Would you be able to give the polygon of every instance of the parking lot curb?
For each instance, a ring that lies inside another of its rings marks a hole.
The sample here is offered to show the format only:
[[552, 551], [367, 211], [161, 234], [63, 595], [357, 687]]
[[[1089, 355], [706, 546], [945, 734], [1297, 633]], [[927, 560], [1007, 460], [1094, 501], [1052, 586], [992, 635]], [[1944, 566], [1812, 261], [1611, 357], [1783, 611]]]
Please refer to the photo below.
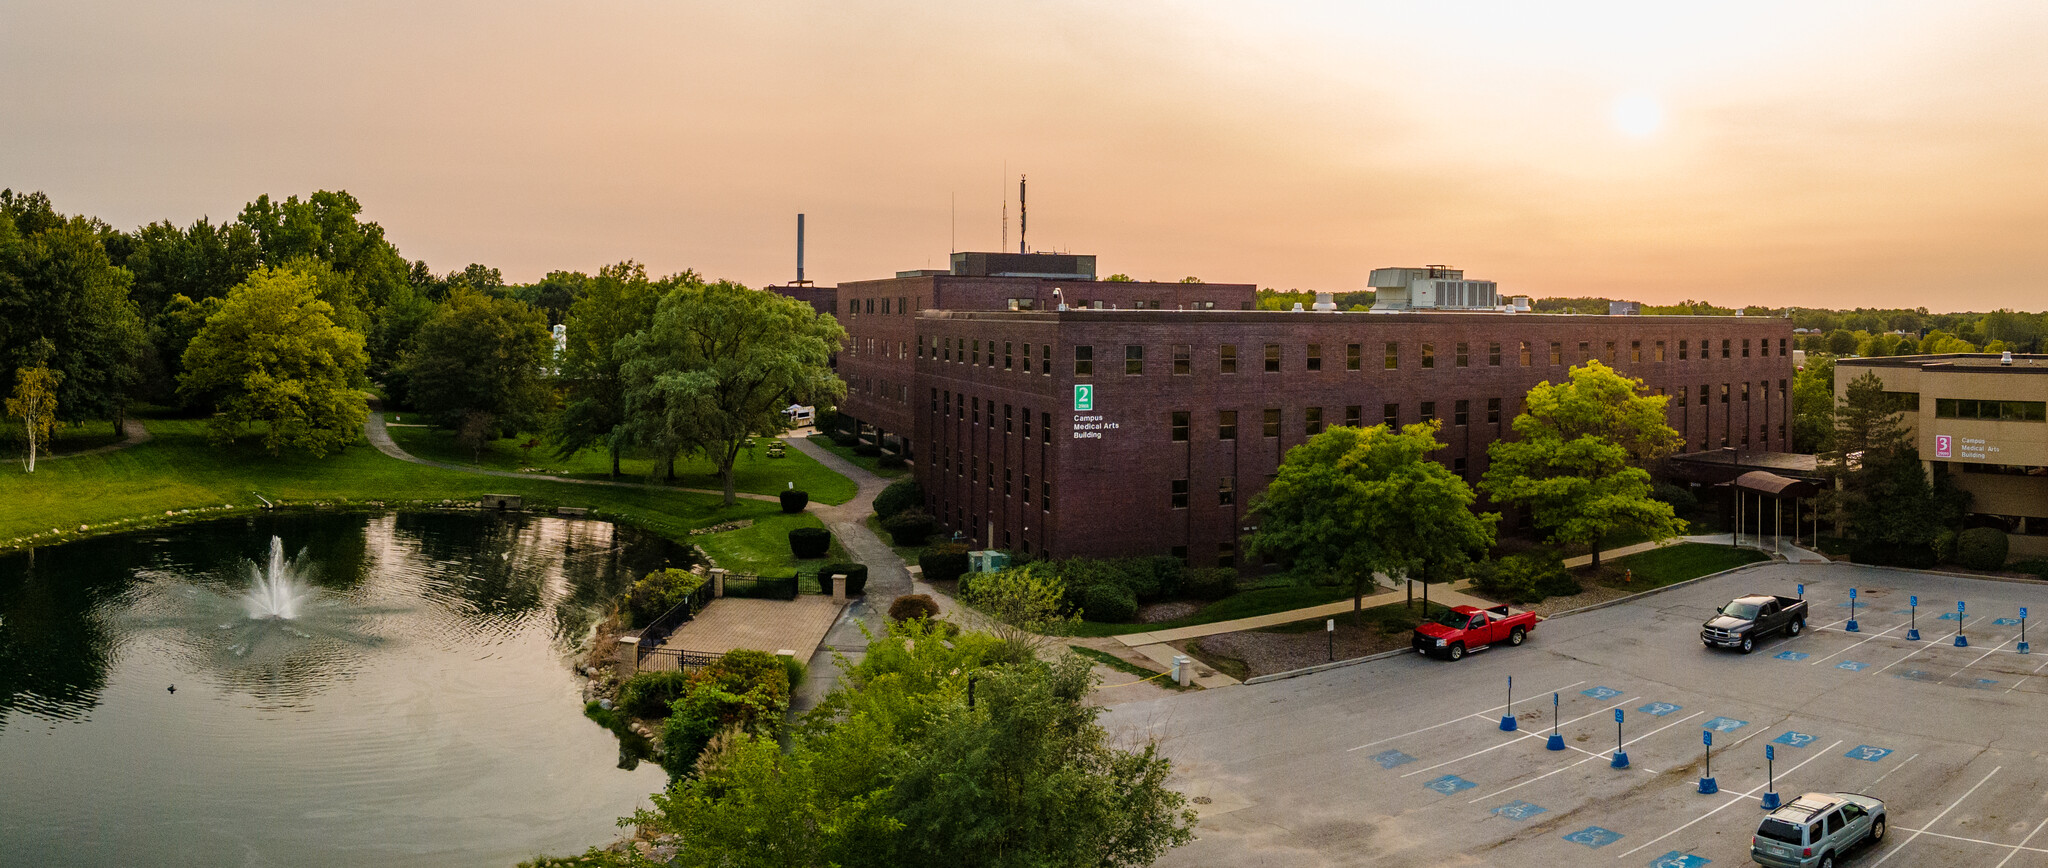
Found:
[[1336, 661], [1298, 669], [1249, 678], [1240, 683], [1247, 685], [1252, 685], [1307, 675], [1405, 654], [1415, 653], [1412, 648], [1403, 648], [1340, 661]]
[[1595, 611], [1627, 603], [1719, 577], [1747, 570], [1782, 564], [1776, 561], [1763, 561], [1744, 565], [1678, 582], [1610, 600], [1560, 612], [1549, 616], [1546, 620]]

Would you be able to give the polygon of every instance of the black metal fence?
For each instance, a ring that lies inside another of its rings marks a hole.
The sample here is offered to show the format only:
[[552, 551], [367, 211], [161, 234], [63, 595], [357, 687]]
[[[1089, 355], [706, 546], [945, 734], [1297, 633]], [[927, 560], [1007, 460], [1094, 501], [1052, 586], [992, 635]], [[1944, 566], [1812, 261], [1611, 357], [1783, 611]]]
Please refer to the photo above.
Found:
[[723, 655], [702, 653], [674, 648], [655, 648], [642, 653], [640, 662], [643, 668], [652, 669], [667, 669], [672, 668], [678, 672], [708, 666], [720, 659]]
[[725, 580], [725, 596], [733, 597], [793, 600], [798, 596], [801, 573], [787, 577], [771, 577], [729, 573]]
[[697, 608], [694, 602], [698, 596], [694, 593], [672, 609], [657, 618], [641, 631], [638, 655], [640, 660], [644, 662], [649, 652], [658, 647], [681, 626], [691, 620]]

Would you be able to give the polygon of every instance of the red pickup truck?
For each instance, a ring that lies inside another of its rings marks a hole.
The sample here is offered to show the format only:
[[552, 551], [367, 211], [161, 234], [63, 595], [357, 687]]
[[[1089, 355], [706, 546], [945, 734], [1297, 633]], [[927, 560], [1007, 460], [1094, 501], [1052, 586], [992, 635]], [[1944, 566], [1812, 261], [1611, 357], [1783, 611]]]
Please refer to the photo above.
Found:
[[1539, 617], [1529, 612], [1513, 612], [1506, 604], [1488, 609], [1465, 606], [1458, 606], [1415, 628], [1412, 639], [1413, 647], [1422, 654], [1441, 654], [1453, 661], [1461, 659], [1466, 653], [1482, 650], [1497, 642], [1518, 646], [1524, 642], [1528, 632], [1536, 626]]

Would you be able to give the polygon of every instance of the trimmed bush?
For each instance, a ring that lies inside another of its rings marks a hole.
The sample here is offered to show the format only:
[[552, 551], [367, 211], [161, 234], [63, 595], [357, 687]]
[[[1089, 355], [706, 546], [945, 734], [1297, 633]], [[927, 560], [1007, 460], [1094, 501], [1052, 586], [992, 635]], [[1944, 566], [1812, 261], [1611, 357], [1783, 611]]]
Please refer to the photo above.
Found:
[[814, 577], [821, 593], [828, 596], [833, 593], [833, 584], [837, 574], [826, 568], [821, 568]]
[[1121, 623], [1130, 621], [1137, 612], [1137, 600], [1130, 589], [1119, 584], [1105, 582], [1090, 586], [1083, 595], [1082, 616], [1085, 620], [1104, 623]]
[[814, 420], [814, 427], [819, 431], [831, 436], [836, 440], [838, 435], [842, 434], [849, 425], [850, 418], [835, 410], [829, 410], [818, 413]]
[[645, 627], [680, 603], [705, 583], [705, 578], [685, 570], [670, 568], [650, 572], [634, 583], [625, 594], [628, 615], [631, 620], [630, 627]]
[[965, 544], [945, 543], [928, 547], [918, 560], [925, 581], [951, 581], [958, 580], [967, 573], [971, 565]]
[[786, 489], [778, 494], [782, 513], [791, 514], [802, 512], [808, 504], [809, 496], [807, 492], [802, 490]]
[[856, 596], [864, 594], [865, 586], [869, 573], [868, 566], [853, 563], [844, 575], [846, 585], [845, 592], [848, 596]]
[[898, 597], [891, 605], [888, 614], [892, 621], [898, 622], [915, 619], [929, 619], [938, 617], [940, 610], [938, 604], [927, 594], [912, 594]]
[[891, 484], [883, 489], [876, 497], [873, 504], [874, 511], [880, 518], [885, 520], [913, 508], [922, 508], [924, 501], [921, 489], [915, 480], [906, 479]]
[[1234, 568], [1223, 567], [1187, 570], [1185, 580], [1185, 591], [1188, 595], [1198, 599], [1211, 601], [1220, 600], [1237, 592], [1238, 574]]
[[1988, 571], [2002, 569], [2009, 554], [2009, 541], [2004, 531], [1988, 527], [1979, 527], [1963, 530], [1956, 538], [1956, 562], [1966, 568]]
[[1855, 545], [1850, 552], [1854, 563], [1895, 566], [1919, 569], [1932, 568], [1937, 562], [1936, 553], [1931, 545], [1904, 545], [1880, 542], [1863, 542]]
[[1180, 560], [1164, 556], [1124, 558], [1115, 564], [1121, 572], [1122, 583], [1131, 590], [1140, 603], [1147, 603], [1178, 596], [1181, 591], [1185, 576], [1185, 566]]
[[1658, 482], [1653, 486], [1652, 497], [1671, 506], [1680, 515], [1696, 510], [1699, 504], [1697, 498], [1688, 487], [1668, 482]]
[[836, 445], [843, 447], [850, 447], [859, 441], [855, 435], [837, 430], [827, 433], [828, 438]]
[[864, 457], [877, 458], [881, 456], [882, 452], [881, 447], [875, 444], [866, 442], [858, 442], [853, 448], [854, 453], [858, 456]]
[[862, 593], [868, 576], [868, 566], [856, 563], [833, 563], [820, 568], [817, 576], [822, 591], [827, 594], [831, 593], [834, 582], [843, 579], [845, 583], [846, 592], [849, 596]]
[[790, 693], [790, 670], [782, 659], [762, 651], [737, 650], [729, 652], [711, 665], [690, 674], [687, 692], [672, 704], [673, 712], [662, 729], [662, 765], [674, 778], [691, 773], [700, 754], [718, 732], [730, 728], [754, 734], [775, 735], [787, 713]]
[[831, 535], [827, 530], [820, 528], [797, 528], [788, 532], [788, 538], [793, 556], [799, 559], [814, 559], [824, 557], [830, 549]]
[[690, 680], [689, 673], [678, 671], [648, 671], [638, 673], [621, 685], [615, 707], [633, 717], [652, 719], [660, 719], [669, 716], [671, 704], [687, 692]]
[[884, 531], [889, 533], [895, 545], [903, 547], [921, 546], [938, 528], [936, 519], [921, 509], [913, 507], [882, 520], [881, 525]]

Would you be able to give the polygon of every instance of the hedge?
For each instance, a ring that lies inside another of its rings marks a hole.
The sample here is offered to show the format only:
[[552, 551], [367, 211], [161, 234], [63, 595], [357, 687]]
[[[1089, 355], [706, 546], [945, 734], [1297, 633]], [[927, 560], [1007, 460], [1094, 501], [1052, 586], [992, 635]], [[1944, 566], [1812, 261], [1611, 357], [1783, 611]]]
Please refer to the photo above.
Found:
[[830, 549], [831, 537], [829, 531], [821, 528], [796, 528], [788, 532], [788, 538], [793, 556], [799, 559], [814, 559], [824, 557]]
[[925, 581], [937, 582], [958, 580], [966, 574], [971, 565], [967, 548], [964, 544], [946, 543], [930, 547], [919, 556], [918, 562]]
[[912, 594], [898, 597], [891, 605], [888, 614], [892, 621], [898, 622], [921, 618], [928, 619], [937, 617], [941, 611], [931, 596], [924, 594]]
[[882, 520], [881, 525], [884, 531], [888, 533], [896, 546], [903, 547], [921, 546], [939, 529], [936, 519], [920, 508], [912, 507]]
[[891, 484], [883, 489], [876, 497], [873, 503], [874, 510], [880, 518], [886, 520], [911, 508], [922, 508], [924, 501], [921, 489], [914, 480], [906, 479]]
[[791, 514], [802, 512], [808, 504], [809, 496], [807, 492], [802, 490], [786, 489], [778, 494], [782, 513]]
[[2009, 541], [2005, 531], [1988, 527], [1978, 527], [1964, 530], [1956, 538], [1956, 563], [1968, 568], [1988, 571], [2002, 569], [2009, 554]]

